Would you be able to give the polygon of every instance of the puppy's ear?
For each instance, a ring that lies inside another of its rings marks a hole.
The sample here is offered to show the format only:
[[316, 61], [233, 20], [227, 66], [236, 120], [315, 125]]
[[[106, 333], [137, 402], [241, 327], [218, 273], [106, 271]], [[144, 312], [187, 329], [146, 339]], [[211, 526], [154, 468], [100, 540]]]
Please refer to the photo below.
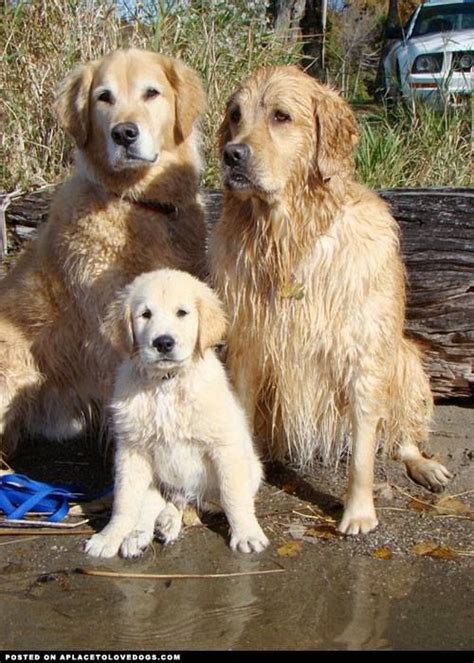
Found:
[[94, 71], [94, 63], [88, 63], [90, 64], [77, 66], [60, 84], [57, 90], [55, 101], [55, 109], [61, 125], [65, 130], [75, 141], [79, 148], [83, 147], [87, 140], [89, 131], [90, 99], [90, 89], [92, 84]]
[[101, 327], [101, 333], [105, 336], [112, 346], [120, 355], [129, 356], [132, 354], [134, 347], [134, 339], [130, 305], [129, 288], [124, 288], [118, 295], [108, 308], [107, 312]]
[[195, 121], [204, 113], [207, 103], [207, 97], [201, 79], [197, 73], [177, 59], [160, 56], [163, 62], [166, 75], [176, 94], [176, 141], [178, 144], [188, 137], [191, 133]]
[[313, 99], [317, 138], [314, 165], [322, 182], [329, 182], [335, 175], [343, 179], [352, 174], [354, 170], [354, 149], [358, 141], [358, 130], [355, 117], [347, 102], [336, 92], [325, 86], [315, 83], [315, 91]]
[[225, 335], [227, 328], [227, 318], [221, 302], [216, 294], [211, 288], [204, 284], [200, 283], [198, 291], [198, 299], [197, 304], [199, 316], [199, 326], [197, 348], [202, 357], [205, 350], [215, 345], [222, 340]]

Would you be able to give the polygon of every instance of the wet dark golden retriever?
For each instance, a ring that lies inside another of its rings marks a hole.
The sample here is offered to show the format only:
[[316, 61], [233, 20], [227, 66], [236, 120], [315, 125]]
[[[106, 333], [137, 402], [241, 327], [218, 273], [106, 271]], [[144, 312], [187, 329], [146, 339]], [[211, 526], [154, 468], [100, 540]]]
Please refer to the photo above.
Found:
[[353, 153], [358, 134], [355, 119], [347, 103], [337, 93], [292, 66], [260, 70], [241, 85], [229, 100], [220, 134], [224, 191], [224, 209], [210, 242], [210, 256], [214, 282], [230, 313], [228, 362], [232, 377], [261, 443], [272, 456], [288, 456], [301, 466], [308, 464], [317, 452], [325, 461], [336, 461], [347, 445], [353, 446], [348, 495], [340, 530], [348, 534], [366, 533], [378, 525], [372, 496], [374, 455], [378, 441], [404, 461], [413, 479], [434, 490], [442, 490], [450, 474], [438, 461], [424, 457], [419, 449], [428, 436], [432, 404], [429, 384], [416, 346], [404, 336], [405, 304], [405, 274], [400, 255], [397, 225], [382, 199], [353, 180]]

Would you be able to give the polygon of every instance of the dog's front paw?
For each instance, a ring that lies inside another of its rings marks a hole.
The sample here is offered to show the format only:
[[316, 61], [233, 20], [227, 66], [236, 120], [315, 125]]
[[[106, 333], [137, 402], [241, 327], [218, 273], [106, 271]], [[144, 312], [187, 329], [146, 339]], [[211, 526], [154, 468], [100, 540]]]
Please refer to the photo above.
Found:
[[182, 512], [176, 508], [173, 504], [169, 503], [160, 513], [156, 522], [156, 526], [165, 545], [169, 544], [177, 539], [181, 530], [182, 522]]
[[253, 526], [243, 529], [232, 531], [230, 546], [233, 551], [238, 551], [243, 553], [262, 552], [269, 544], [270, 542], [257, 522]]
[[123, 557], [129, 559], [141, 557], [146, 551], [153, 539], [153, 531], [133, 530], [123, 541], [120, 547], [120, 552]]
[[409, 476], [417, 483], [434, 492], [440, 492], [444, 489], [448, 482], [452, 478], [452, 474], [440, 463], [434, 459], [420, 458], [405, 461]]
[[337, 528], [342, 534], [351, 535], [365, 534], [376, 528], [378, 524], [377, 518], [373, 504], [364, 506], [362, 505], [349, 505], [345, 508], [342, 519]]
[[94, 557], [111, 558], [118, 554], [119, 548], [121, 543], [121, 539], [105, 535], [102, 533], [97, 533], [87, 541], [84, 548], [86, 553]]

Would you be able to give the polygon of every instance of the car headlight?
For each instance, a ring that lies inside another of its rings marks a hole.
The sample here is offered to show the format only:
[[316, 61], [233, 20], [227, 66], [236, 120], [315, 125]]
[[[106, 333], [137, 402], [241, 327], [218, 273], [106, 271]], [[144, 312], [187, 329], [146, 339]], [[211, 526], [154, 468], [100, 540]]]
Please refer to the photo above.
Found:
[[413, 64], [412, 73], [436, 73], [441, 71], [443, 63], [443, 53], [437, 54], [420, 55], [416, 58]]
[[458, 52], [453, 54], [453, 69], [456, 71], [460, 71], [469, 72], [474, 65], [474, 51], [468, 51], [466, 52]]

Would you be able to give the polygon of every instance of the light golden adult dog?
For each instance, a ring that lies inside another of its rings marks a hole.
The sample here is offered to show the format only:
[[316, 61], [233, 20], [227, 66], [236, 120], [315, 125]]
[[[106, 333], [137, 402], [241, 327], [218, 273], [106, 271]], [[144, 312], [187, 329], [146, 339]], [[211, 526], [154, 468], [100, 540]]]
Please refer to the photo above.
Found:
[[212, 347], [222, 339], [226, 328], [226, 319], [218, 298], [207, 285], [186, 273], [175, 270], [159, 270], [138, 276], [123, 292], [112, 307], [106, 324], [125, 358], [118, 369], [111, 409], [116, 442], [114, 503], [112, 519], [105, 529], [90, 539], [85, 548], [92, 556], [111, 557], [119, 551], [125, 557], [135, 557], [143, 553], [152, 541], [156, 524], [165, 543], [173, 541], [180, 533], [183, 509], [188, 501], [213, 510], [220, 504], [226, 513], [231, 529], [230, 548], [244, 552], [260, 552], [269, 544], [256, 519], [253, 498], [262, 480], [262, 467], [255, 453], [244, 413], [230, 389], [224, 370]]
[[60, 122], [77, 143], [76, 170], [55, 196], [47, 224], [0, 285], [0, 434], [3, 452], [13, 451], [19, 438], [27, 432], [60, 439], [75, 435], [107, 397], [116, 356], [109, 343], [98, 331], [106, 307], [117, 291], [141, 272], [160, 267], [176, 267], [199, 273], [204, 256], [205, 231], [202, 208], [197, 194], [201, 166], [195, 122], [205, 108], [205, 94], [198, 76], [181, 62], [152, 52], [122, 49], [74, 70], [61, 85], [55, 103]]
[[260, 438], [274, 457], [286, 456], [303, 467], [318, 453], [325, 461], [336, 461], [351, 439], [352, 451], [348, 494], [340, 530], [348, 534], [366, 533], [378, 525], [373, 500], [373, 466], [377, 439], [384, 444], [386, 450], [404, 461], [412, 478], [435, 491], [443, 488], [450, 474], [439, 462], [424, 457], [418, 448], [427, 439], [433, 400], [417, 347], [404, 336], [405, 273], [400, 257], [397, 225], [382, 199], [353, 180], [353, 153], [357, 140], [357, 125], [349, 106], [339, 95], [292, 66], [261, 70], [242, 84], [229, 101], [219, 136], [223, 159], [224, 208], [209, 244], [213, 278], [230, 314], [228, 365], [238, 392]]

